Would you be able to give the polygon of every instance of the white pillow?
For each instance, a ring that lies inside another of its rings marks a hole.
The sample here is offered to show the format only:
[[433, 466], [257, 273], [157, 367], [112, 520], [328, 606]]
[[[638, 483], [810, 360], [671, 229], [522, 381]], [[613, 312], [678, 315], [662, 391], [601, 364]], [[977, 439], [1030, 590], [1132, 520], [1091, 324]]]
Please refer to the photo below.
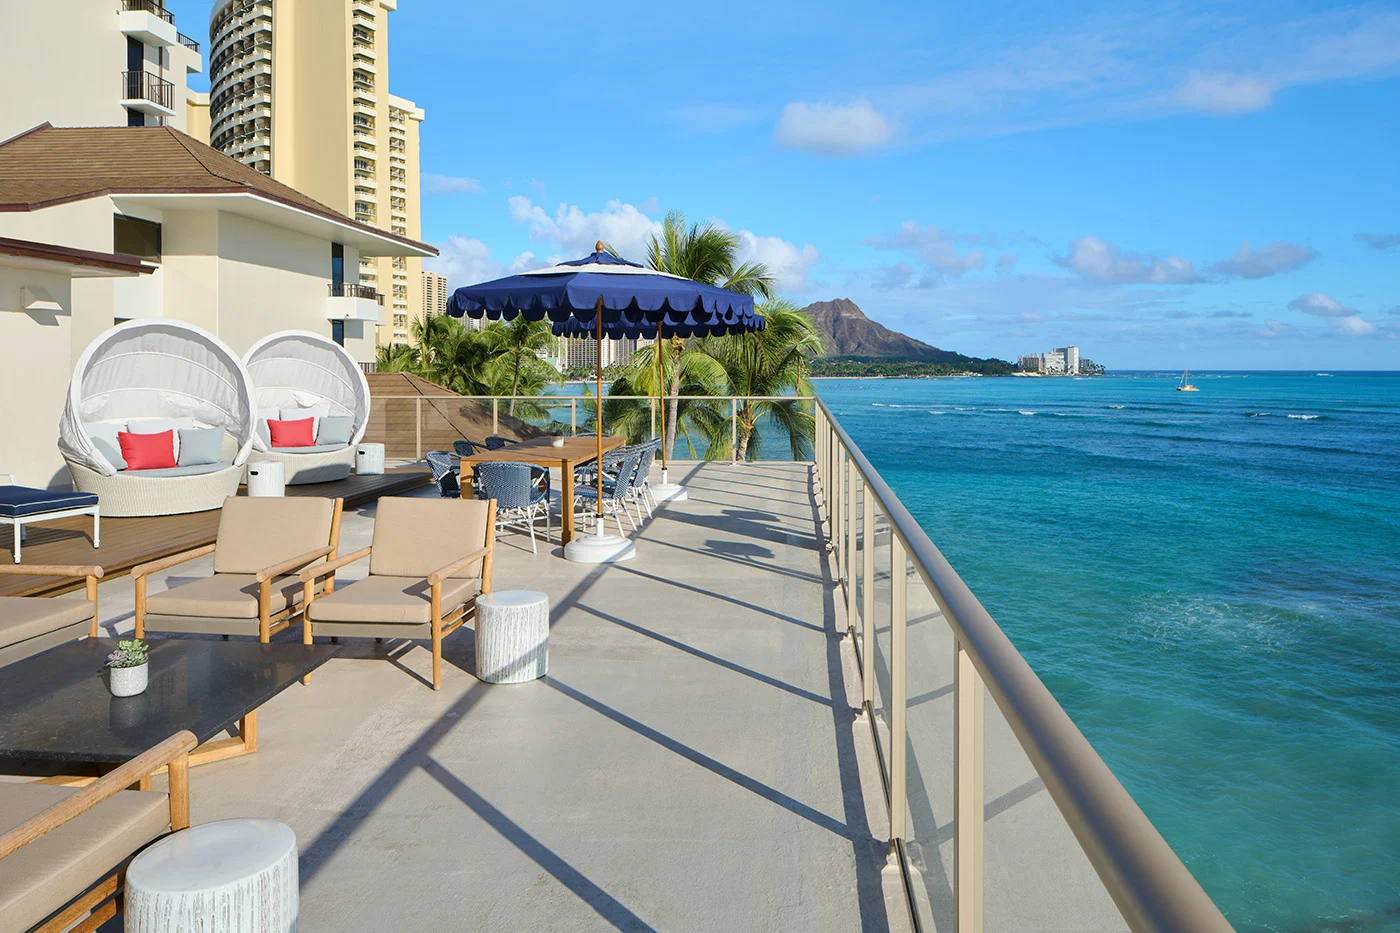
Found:
[[312, 438], [318, 436], [320, 418], [328, 416], [330, 412], [328, 404], [323, 403], [314, 406], [289, 409], [281, 409], [280, 414], [280, 420], [302, 420], [309, 417], [313, 418]]
[[172, 432], [172, 453], [178, 464], [179, 448], [179, 429], [194, 429], [196, 425], [193, 418], [178, 418], [170, 419], [156, 418], [128, 422], [127, 433], [140, 434], [158, 434], [168, 430]]
[[118, 471], [126, 469], [127, 463], [121, 455], [120, 443], [117, 436], [118, 432], [126, 430], [126, 425], [119, 423], [97, 422], [90, 422], [83, 425], [84, 430], [97, 448], [112, 464]]
[[279, 410], [275, 408], [266, 408], [257, 410], [256, 419], [256, 426], [257, 432], [267, 447], [271, 447], [270, 430], [266, 422], [270, 419], [279, 420]]

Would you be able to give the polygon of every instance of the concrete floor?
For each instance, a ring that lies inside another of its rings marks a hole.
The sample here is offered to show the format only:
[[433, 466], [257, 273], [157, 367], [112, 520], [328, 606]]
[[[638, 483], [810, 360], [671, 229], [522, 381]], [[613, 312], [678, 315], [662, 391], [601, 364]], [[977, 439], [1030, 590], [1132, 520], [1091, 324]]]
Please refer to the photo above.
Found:
[[[361, 642], [261, 710], [258, 753], [192, 770], [194, 822], [240, 816], [267, 816], [289, 823], [300, 841], [302, 930], [470, 929], [489, 930], [905, 930], [910, 922], [898, 871], [887, 867], [884, 803], [870, 728], [851, 718], [861, 690], [826, 558], [818, 547], [809, 465], [766, 463], [740, 466], [691, 464], [677, 470], [692, 496], [661, 510], [637, 533], [637, 557], [629, 563], [589, 567], [563, 561], [556, 543], [531, 556], [525, 535], [509, 530], [499, 538], [494, 586], [543, 590], [553, 605], [549, 677], [519, 686], [492, 686], [475, 680], [471, 628], [462, 628], [446, 641], [443, 690], [426, 686], [430, 657], [423, 645]], [[109, 633], [130, 631], [131, 583], [120, 578], [102, 586], [103, 616]], [[341, 553], [369, 543], [373, 508], [345, 516]], [[205, 560], [175, 568], [171, 583], [210, 572]]]

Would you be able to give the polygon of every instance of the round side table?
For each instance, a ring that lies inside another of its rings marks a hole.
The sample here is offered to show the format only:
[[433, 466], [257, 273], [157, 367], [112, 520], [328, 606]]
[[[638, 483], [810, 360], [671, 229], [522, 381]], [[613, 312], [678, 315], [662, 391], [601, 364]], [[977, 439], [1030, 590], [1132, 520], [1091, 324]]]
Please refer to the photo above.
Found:
[[547, 595], [540, 592], [507, 590], [484, 594], [476, 599], [476, 656], [477, 676], [482, 681], [501, 684], [520, 683], [543, 677], [548, 671], [549, 604]]
[[376, 475], [383, 474], [385, 469], [385, 445], [381, 443], [362, 443], [357, 447], [356, 458], [356, 475]]
[[265, 819], [235, 819], [206, 823], [169, 835], [141, 852], [127, 867], [125, 902], [125, 933], [189, 933], [214, 929], [231, 933], [293, 933], [297, 928], [299, 887], [297, 846], [294, 832], [283, 823]]
[[280, 461], [269, 460], [249, 464], [247, 468], [247, 495], [251, 497], [281, 497], [285, 495], [285, 465]]

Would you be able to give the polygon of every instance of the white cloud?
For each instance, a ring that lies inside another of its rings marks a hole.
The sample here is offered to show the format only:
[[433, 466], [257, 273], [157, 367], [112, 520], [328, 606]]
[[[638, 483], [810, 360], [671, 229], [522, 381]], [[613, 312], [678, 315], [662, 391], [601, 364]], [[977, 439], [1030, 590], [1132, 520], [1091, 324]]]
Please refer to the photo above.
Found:
[[1361, 318], [1358, 310], [1344, 305], [1324, 293], [1309, 293], [1301, 296], [1289, 302], [1288, 307], [1293, 310], [1308, 314], [1326, 318], [1334, 331], [1346, 336], [1362, 336], [1372, 333], [1375, 329], [1373, 324]]
[[849, 104], [841, 105], [824, 102], [794, 102], [786, 105], [775, 126], [774, 139], [778, 146], [830, 157], [849, 157], [883, 147], [891, 141], [895, 132], [894, 121], [879, 112], [866, 100], [858, 100]]
[[576, 205], [560, 204], [552, 216], [525, 196], [517, 195], [508, 199], [511, 216], [516, 220], [529, 225], [529, 235], [532, 240], [552, 244], [564, 254], [574, 258], [591, 253], [597, 241], [601, 240], [616, 249], [621, 256], [636, 262], [644, 261], [648, 237], [661, 231], [661, 223], [653, 219], [633, 205], [614, 200], [608, 202], [602, 211], [587, 213]]
[[506, 267], [492, 258], [489, 247], [481, 240], [463, 235], [456, 235], [434, 245], [439, 249], [439, 256], [423, 260], [423, 267], [445, 276], [451, 288], [474, 284], [544, 265], [530, 252], [521, 253]]
[[1006, 253], [999, 257], [996, 264], [996, 268], [998, 272], [1009, 273], [1013, 271], [1019, 257], [1014, 253]]
[[1068, 256], [1056, 260], [1058, 264], [1070, 269], [1084, 277], [1107, 283], [1120, 284], [1189, 284], [1199, 280], [1191, 261], [1175, 256], [1161, 258], [1123, 254], [1115, 244], [1094, 236], [1087, 236], [1071, 243]]
[[747, 230], [741, 230], [737, 232], [740, 239], [739, 258], [740, 262], [758, 262], [767, 265], [774, 277], [780, 291], [802, 291], [808, 287], [807, 275], [819, 259], [818, 249], [808, 243], [799, 248], [793, 243], [774, 236], [759, 236]]
[[661, 212], [661, 206], [658, 198], [654, 197], [649, 197], [640, 204], [638, 208], [643, 214], [655, 214]]
[[422, 178], [422, 190], [425, 195], [443, 195], [476, 194], [484, 193], [485, 189], [478, 180], [472, 178], [460, 177], [429, 173], [423, 173]]
[[1251, 279], [1259, 279], [1294, 270], [1308, 263], [1318, 255], [1313, 249], [1286, 242], [1274, 242], [1256, 251], [1252, 249], [1250, 241], [1244, 240], [1233, 257], [1210, 266], [1209, 271], [1218, 275]]
[[904, 222], [895, 234], [871, 237], [866, 241], [876, 249], [897, 250], [917, 258], [930, 271], [919, 281], [920, 287], [928, 287], [950, 278], [958, 278], [970, 271], [979, 270], [985, 268], [985, 254], [979, 250], [960, 252], [955, 242], [972, 238], [960, 237], [934, 225], [922, 227], [912, 220]]
[[1247, 113], [1264, 109], [1271, 105], [1277, 86], [1271, 81], [1226, 73], [1212, 73], [1194, 72], [1176, 89], [1175, 98], [1185, 109], [1223, 116]]

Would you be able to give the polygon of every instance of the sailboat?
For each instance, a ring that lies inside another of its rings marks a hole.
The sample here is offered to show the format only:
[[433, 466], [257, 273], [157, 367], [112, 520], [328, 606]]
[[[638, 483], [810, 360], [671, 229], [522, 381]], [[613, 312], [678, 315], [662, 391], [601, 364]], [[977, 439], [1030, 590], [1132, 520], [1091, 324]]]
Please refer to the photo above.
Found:
[[1200, 390], [1189, 382], [1189, 368], [1185, 370], [1180, 383], [1176, 388], [1177, 391], [1188, 392], [1196, 392]]

